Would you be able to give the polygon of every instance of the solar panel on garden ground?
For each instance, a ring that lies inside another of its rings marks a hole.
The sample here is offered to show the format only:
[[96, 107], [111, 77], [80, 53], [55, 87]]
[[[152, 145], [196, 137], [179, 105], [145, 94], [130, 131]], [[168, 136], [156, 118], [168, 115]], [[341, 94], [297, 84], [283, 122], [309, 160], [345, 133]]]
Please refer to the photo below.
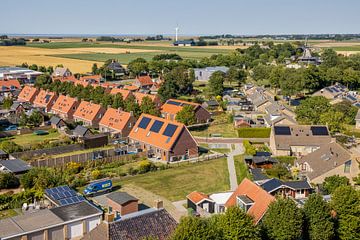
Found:
[[276, 126], [274, 127], [275, 135], [291, 135], [291, 132], [289, 127], [285, 126]]
[[178, 126], [172, 124], [168, 124], [163, 133], [163, 135], [170, 137], [172, 137], [176, 130]]
[[179, 106], [181, 105], [181, 102], [171, 101], [172, 100], [165, 102], [168, 104]]
[[156, 119], [150, 129], [151, 133], [152, 132], [158, 133], [163, 125], [164, 123], [164, 122], [157, 120]]
[[311, 129], [313, 135], [316, 136], [325, 136], [329, 135], [327, 127], [321, 126], [312, 126]]
[[147, 117], [143, 117], [140, 122], [138, 126], [139, 127], [145, 129], [146, 129], [151, 120], [151, 119]]

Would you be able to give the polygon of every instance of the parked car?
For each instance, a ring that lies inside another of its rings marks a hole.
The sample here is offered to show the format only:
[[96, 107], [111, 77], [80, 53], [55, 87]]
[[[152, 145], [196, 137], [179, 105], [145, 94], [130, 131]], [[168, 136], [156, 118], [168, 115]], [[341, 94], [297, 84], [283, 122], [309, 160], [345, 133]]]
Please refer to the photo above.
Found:
[[87, 196], [92, 196], [96, 194], [107, 192], [110, 192], [112, 189], [112, 180], [107, 178], [103, 179], [102, 179], [95, 181], [94, 181], [87, 185], [83, 192], [84, 195]]
[[6, 131], [12, 131], [17, 130], [17, 126], [15, 125], [11, 125], [7, 127], [3, 130]]

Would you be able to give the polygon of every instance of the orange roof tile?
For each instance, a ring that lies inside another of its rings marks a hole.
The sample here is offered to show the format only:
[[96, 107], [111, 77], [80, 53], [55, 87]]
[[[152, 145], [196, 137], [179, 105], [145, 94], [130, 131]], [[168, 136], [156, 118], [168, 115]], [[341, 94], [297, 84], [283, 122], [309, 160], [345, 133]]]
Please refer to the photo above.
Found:
[[41, 89], [37, 96], [35, 97], [34, 104], [40, 107], [48, 107], [49, 105], [57, 96], [55, 92], [52, 92]]
[[193, 191], [195, 192], [192, 192], [188, 195], [187, 196], [188, 199], [192, 201], [192, 202], [196, 204], [205, 199], [209, 199], [209, 196], [201, 192]]
[[[178, 138], [183, 131], [188, 131], [184, 125], [180, 123], [174, 122], [158, 117], [146, 114], [142, 114], [136, 123], [129, 135], [129, 138], [138, 141], [143, 142], [161, 149], [165, 150], [170, 151]], [[150, 131], [150, 127], [151, 128], [155, 121], [164, 123], [157, 126], [159, 127], [158, 132]], [[170, 137], [163, 134], [165, 130], [168, 126], [173, 127], [172, 136]], [[144, 119], [149, 121], [145, 128], [141, 126], [142, 120]]]
[[137, 81], [141, 84], [139, 85], [144, 86], [153, 85], [154, 83], [151, 78], [151, 77], [147, 75], [148, 76], [141, 76], [137, 78]]
[[21, 87], [20, 82], [16, 79], [12, 79], [14, 80], [0, 80], [0, 88], [6, 87], [6, 88], [10, 89], [11, 87], [15, 87], [17, 89], [21, 89]]
[[270, 203], [275, 201], [275, 197], [270, 194], [250, 180], [245, 178], [240, 184], [235, 191], [230, 197], [224, 206], [229, 207], [237, 205], [237, 196], [245, 195], [253, 201], [253, 205], [249, 209], [247, 213], [253, 216], [255, 223], [258, 223], [266, 212]]
[[52, 110], [55, 111], [63, 113], [68, 113], [71, 109], [77, 102], [77, 99], [73, 98], [69, 96], [64, 95], [60, 95], [53, 105]]
[[110, 94], [115, 95], [119, 93], [121, 93], [122, 96], [124, 100], [128, 98], [131, 94], [132, 93], [128, 90], [116, 88], [112, 88], [110, 92]]
[[84, 76], [80, 77], [79, 81], [80, 79], [80, 81], [89, 82], [89, 81], [91, 82], [95, 82], [100, 83], [102, 78], [102, 76], [100, 75], [92, 75], [88, 76]]
[[20, 101], [24, 101], [29, 102], [33, 97], [33, 96], [37, 94], [38, 91], [39, 90], [34, 87], [33, 87], [26, 85], [22, 90], [18, 96], [18, 100]]
[[131, 113], [112, 108], [108, 108], [101, 120], [99, 124], [117, 131], [122, 131], [126, 126], [126, 125], [131, 117]]
[[99, 104], [91, 103], [87, 101], [81, 101], [80, 105], [79, 106], [75, 112], [73, 116], [75, 117], [73, 118], [78, 118], [90, 121], [93, 121], [96, 117], [98, 113], [101, 109], [102, 108]]
[[81, 86], [85, 87], [89, 85], [89, 82], [85, 81], [81, 81], [75, 78], [75, 76], [71, 75], [72, 76], [62, 77], [54, 77], [52, 78], [54, 82], [55, 81], [58, 80], [62, 82], [71, 82], [75, 85], [83, 85]]
[[139, 87], [132, 85], [126, 85], [125, 84], [124, 89], [132, 91], [135, 91], [139, 89]]
[[[195, 109], [201, 105], [197, 103], [190, 102], [174, 99], [169, 99], [163, 104], [161, 108], [161, 112], [173, 114], [177, 114], [178, 112], [182, 110], [183, 106], [187, 105], [191, 105], [194, 106], [194, 110]], [[177, 104], [174, 104], [175, 103]]]
[[138, 92], [136, 92], [132, 94], [136, 97], [135, 98], [139, 105], [141, 105], [142, 101], [142, 100], [144, 97], [148, 97], [154, 102], [156, 101], [158, 97], [157, 95], [149, 94], [142, 93]]

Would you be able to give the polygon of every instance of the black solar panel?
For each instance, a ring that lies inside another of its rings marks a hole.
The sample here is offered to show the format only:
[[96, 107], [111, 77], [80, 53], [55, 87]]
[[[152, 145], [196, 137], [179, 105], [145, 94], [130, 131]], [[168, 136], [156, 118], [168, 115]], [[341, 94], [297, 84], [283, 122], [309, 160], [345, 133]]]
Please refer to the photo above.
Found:
[[160, 130], [164, 123], [164, 122], [157, 120], [155, 120], [155, 121], [151, 127], [150, 130], [152, 132], [158, 133]]
[[143, 117], [140, 122], [138, 126], [139, 127], [145, 129], [146, 129], [151, 120], [151, 119], [147, 117]]
[[274, 129], [275, 131], [275, 135], [291, 135], [291, 132], [289, 127], [285, 126], [275, 126]]
[[339, 92], [341, 91], [336, 88], [337, 87], [332, 87], [332, 90], [338, 93]]
[[329, 92], [333, 92], [333, 90], [331, 88], [327, 87], [326, 88]]
[[172, 137], [176, 130], [178, 126], [172, 124], [168, 124], [163, 133], [163, 135], [164, 135], [168, 137]]
[[177, 106], [181, 105], [181, 102], [171, 101], [172, 100], [168, 101], [167, 100], [167, 104], [176, 105]]
[[319, 126], [312, 126], [311, 129], [313, 135], [316, 136], [325, 136], [329, 135], [327, 128], [328, 127], [321, 126], [317, 127]]

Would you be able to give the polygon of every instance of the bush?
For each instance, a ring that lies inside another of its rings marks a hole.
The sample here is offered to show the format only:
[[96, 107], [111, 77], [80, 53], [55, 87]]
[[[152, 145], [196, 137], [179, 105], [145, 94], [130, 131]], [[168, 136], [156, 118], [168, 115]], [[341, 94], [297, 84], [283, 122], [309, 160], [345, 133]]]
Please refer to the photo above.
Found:
[[244, 140], [243, 143], [243, 145], [245, 149], [245, 153], [248, 155], [252, 155], [252, 156], [256, 154], [256, 149], [248, 140]]
[[241, 138], [269, 138], [270, 136], [271, 129], [269, 128], [240, 128], [242, 129], [238, 129], [238, 137]]
[[92, 179], [97, 180], [95, 179], [100, 179], [102, 176], [101, 172], [99, 171], [101, 170], [96, 169], [92, 171], [91, 174]]
[[14, 174], [10, 173], [0, 173], [0, 189], [7, 189], [16, 188], [20, 186], [20, 184], [19, 180]]
[[157, 168], [156, 167], [153, 163], [148, 160], [143, 160], [139, 162], [138, 169], [137, 169], [140, 174], [148, 172], [153, 170]]
[[11, 141], [3, 141], [2, 143], [1, 141], [0, 148], [3, 150], [8, 153], [20, 152], [22, 151], [22, 147]]
[[291, 178], [291, 174], [286, 167], [285, 167], [281, 164], [277, 164], [273, 166], [274, 167], [266, 170], [266, 174], [270, 176], [271, 177], [280, 179], [285, 180], [287, 180]]

